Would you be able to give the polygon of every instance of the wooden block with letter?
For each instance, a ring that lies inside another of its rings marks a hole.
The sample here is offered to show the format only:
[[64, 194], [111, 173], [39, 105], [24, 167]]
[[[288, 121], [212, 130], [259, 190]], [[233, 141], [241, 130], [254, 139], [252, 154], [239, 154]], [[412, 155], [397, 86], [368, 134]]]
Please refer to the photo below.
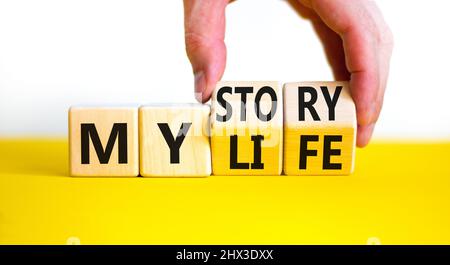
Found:
[[302, 82], [298, 83], [288, 83], [284, 85], [284, 109], [284, 172], [288, 175], [347, 175], [352, 173], [354, 166], [356, 131], [357, 127], [355, 106], [350, 94], [348, 82]]
[[196, 104], [165, 104], [161, 105], [154, 105], [144, 106], [139, 109], [140, 159], [140, 172], [143, 177], [184, 177], [209, 176], [211, 173], [211, 153], [209, 137], [209, 120], [210, 108], [208, 105]]
[[243, 81], [236, 82], [219, 82], [212, 96], [211, 123], [211, 139], [213, 170], [213, 174], [218, 175], [277, 175], [281, 174], [282, 167], [283, 103], [281, 89], [277, 82], [267, 82], [259, 81], [255, 82]]
[[75, 176], [98, 177], [118, 176], [130, 177], [139, 175], [138, 128], [138, 107], [72, 107], [69, 111], [69, 138], [70, 160], [70, 175]]

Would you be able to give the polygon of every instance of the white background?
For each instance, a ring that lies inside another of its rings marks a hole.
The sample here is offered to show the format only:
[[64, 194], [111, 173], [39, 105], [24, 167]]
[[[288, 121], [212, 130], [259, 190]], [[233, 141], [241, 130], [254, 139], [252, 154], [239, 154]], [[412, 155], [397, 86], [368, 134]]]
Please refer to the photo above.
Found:
[[[182, 0], [153, 1], [68, 0], [0, 0], [0, 136], [42, 136], [67, 135], [67, 110], [70, 105], [89, 104], [116, 104], [162, 102], [194, 102], [192, 73], [184, 48]], [[450, 138], [450, 89], [448, 80], [450, 76], [450, 1], [438, 0], [427, 1], [413, 0], [403, 1], [377, 0], [394, 33], [396, 43], [392, 63], [391, 74], [382, 114], [375, 133], [377, 138]], [[277, 80], [282, 81], [332, 80], [332, 76], [320, 44], [309, 22], [300, 18], [287, 2], [282, 0], [238, 0], [227, 7], [227, 26], [228, 64], [223, 80]]]

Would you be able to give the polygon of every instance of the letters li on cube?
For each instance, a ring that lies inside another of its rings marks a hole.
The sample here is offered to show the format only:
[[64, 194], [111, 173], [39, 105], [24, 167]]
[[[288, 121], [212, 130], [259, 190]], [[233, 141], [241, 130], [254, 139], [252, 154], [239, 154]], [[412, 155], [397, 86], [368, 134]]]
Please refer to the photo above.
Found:
[[219, 82], [212, 96], [211, 125], [211, 140], [213, 171], [214, 175], [281, 175], [282, 164], [283, 110], [281, 89], [277, 82], [263, 82]]

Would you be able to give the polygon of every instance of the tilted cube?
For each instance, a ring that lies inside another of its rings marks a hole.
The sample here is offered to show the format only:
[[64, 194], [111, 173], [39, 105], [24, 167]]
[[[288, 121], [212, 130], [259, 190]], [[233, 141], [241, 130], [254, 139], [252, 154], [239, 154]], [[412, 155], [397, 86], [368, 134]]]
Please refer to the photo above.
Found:
[[282, 91], [277, 82], [261, 82], [237, 81], [239, 82], [219, 82], [212, 96], [211, 123], [211, 139], [213, 170], [213, 174], [218, 175], [281, 175], [282, 165], [283, 109]]
[[284, 173], [288, 175], [346, 175], [353, 172], [354, 164], [356, 132], [357, 128], [355, 106], [350, 94], [348, 82], [300, 82], [298, 83], [288, 83], [284, 85]]

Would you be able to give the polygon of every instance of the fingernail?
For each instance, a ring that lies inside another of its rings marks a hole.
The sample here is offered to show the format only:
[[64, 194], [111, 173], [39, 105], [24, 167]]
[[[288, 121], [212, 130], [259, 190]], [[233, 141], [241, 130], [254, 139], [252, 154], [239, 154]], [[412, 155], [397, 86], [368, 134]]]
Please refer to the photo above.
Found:
[[367, 126], [376, 121], [376, 104], [370, 104], [370, 105], [360, 109], [357, 114], [358, 124], [360, 124], [366, 126]]
[[203, 97], [203, 92], [206, 88], [206, 83], [205, 76], [203, 71], [200, 71], [194, 74], [194, 80], [195, 92], [194, 90], [196, 100], [202, 103]]

